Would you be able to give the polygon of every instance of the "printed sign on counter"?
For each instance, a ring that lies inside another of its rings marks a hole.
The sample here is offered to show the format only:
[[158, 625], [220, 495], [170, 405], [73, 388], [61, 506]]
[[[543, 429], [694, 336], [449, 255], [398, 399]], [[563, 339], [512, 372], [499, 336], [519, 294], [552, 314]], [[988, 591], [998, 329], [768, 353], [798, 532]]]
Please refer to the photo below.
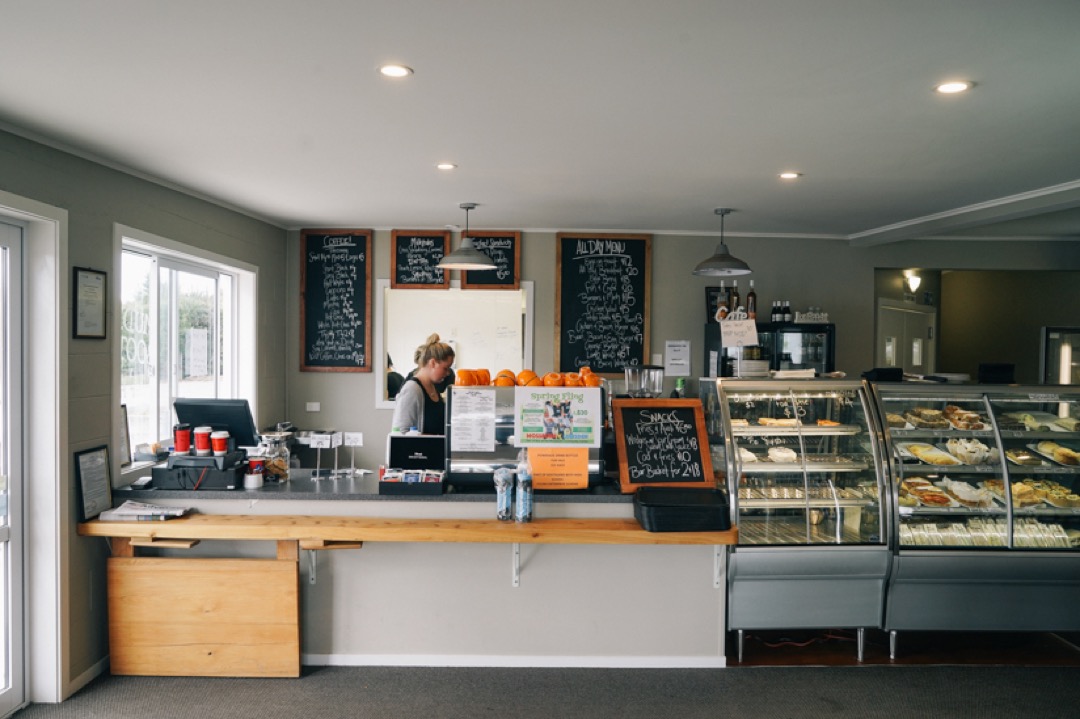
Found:
[[533, 447], [528, 450], [533, 472], [533, 485], [536, 490], [564, 490], [587, 489], [589, 476], [588, 467], [588, 447]]
[[602, 417], [600, 388], [528, 387], [518, 387], [515, 391], [515, 430], [519, 446], [566, 446], [599, 447], [601, 443]]
[[451, 452], [491, 452], [495, 451], [496, 395], [492, 388], [473, 388], [453, 386], [452, 390], [453, 394], [453, 404], [451, 442]]

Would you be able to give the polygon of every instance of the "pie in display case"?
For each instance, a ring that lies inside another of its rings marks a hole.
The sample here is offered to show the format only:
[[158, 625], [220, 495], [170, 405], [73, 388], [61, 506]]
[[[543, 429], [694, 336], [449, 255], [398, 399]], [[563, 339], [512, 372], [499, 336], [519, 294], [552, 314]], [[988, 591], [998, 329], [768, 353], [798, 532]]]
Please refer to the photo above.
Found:
[[747, 380], [721, 378], [700, 381], [701, 397], [705, 409], [714, 467], [724, 467], [739, 542], [728, 551], [728, 626], [737, 632], [740, 657], [744, 630], [765, 629], [857, 628], [859, 653], [862, 657], [864, 628], [881, 626], [890, 557], [884, 450], [874, 420], [874, 404], [868, 383], [848, 380]]
[[993, 630], [1080, 631], [1080, 496], [1080, 388], [1063, 386], [880, 384], [873, 385], [890, 468], [895, 552], [886, 601], [885, 626], [891, 633], [894, 654], [896, 630]]

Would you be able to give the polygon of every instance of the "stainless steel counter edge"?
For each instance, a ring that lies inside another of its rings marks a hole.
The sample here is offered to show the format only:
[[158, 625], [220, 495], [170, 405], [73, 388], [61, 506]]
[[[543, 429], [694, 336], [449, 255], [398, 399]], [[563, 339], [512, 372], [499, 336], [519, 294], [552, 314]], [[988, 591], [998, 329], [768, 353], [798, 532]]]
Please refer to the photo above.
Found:
[[[443, 494], [379, 494], [377, 477], [371, 474], [356, 478], [311, 478], [311, 470], [293, 470], [293, 477], [285, 483], [267, 483], [257, 489], [206, 489], [194, 491], [183, 490], [123, 487], [115, 489], [113, 499], [116, 505], [127, 499], [150, 502], [167, 499], [285, 500], [380, 501], [495, 503], [495, 493], [449, 491]], [[632, 495], [620, 493], [617, 484], [605, 484], [591, 489], [568, 492], [538, 491], [534, 495], [536, 504], [555, 503], [632, 503]]]

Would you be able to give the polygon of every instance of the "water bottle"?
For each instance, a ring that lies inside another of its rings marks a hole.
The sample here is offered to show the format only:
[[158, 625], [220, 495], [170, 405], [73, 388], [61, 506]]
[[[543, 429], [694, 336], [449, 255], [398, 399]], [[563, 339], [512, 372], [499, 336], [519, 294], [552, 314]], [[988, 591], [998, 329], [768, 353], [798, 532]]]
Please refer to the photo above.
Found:
[[514, 480], [514, 476], [513, 471], [505, 467], [500, 467], [495, 470], [494, 475], [494, 480], [497, 496], [497, 519], [501, 521], [508, 521], [513, 518], [512, 509], [512, 503]]
[[514, 518], [516, 522], [531, 522], [533, 515], [533, 502], [532, 469], [526, 449], [522, 449], [519, 453], [516, 476], [517, 490], [517, 500], [514, 510]]

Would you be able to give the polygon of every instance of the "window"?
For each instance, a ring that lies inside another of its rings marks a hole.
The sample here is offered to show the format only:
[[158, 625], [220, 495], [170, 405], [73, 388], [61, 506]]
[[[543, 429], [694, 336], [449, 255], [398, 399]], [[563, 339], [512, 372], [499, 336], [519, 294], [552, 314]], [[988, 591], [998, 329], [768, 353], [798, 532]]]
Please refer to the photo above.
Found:
[[236, 331], [240, 326], [254, 327], [254, 272], [238, 266], [231, 266], [219, 260], [203, 258], [124, 234], [122, 238], [121, 284], [121, 403], [127, 405], [132, 446], [159, 441], [168, 444], [174, 419], [173, 400], [178, 397], [244, 398], [254, 402], [255, 352], [242, 348], [244, 333]]

